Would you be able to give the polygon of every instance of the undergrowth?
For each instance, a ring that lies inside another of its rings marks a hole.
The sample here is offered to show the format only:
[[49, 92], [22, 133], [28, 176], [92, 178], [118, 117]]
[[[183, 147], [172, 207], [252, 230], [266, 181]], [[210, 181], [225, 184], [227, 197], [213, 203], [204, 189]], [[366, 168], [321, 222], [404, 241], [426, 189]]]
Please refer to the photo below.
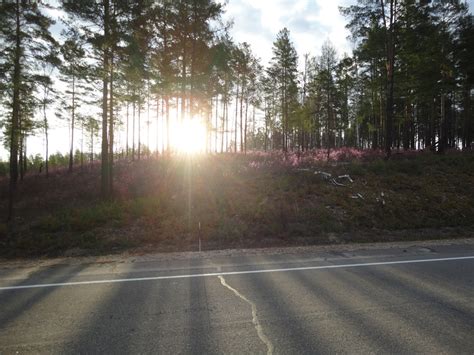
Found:
[[[61, 171], [52, 174], [48, 179], [43, 176], [29, 176], [20, 184], [17, 208], [16, 229], [10, 234], [5, 224], [0, 224], [0, 234], [3, 238], [2, 254], [8, 256], [45, 254], [56, 255], [75, 249], [88, 253], [104, 253], [151, 244], [159, 250], [194, 250], [199, 238], [206, 249], [279, 245], [320, 244], [338, 242], [384, 240], [384, 235], [398, 233], [397, 239], [416, 238], [418, 233], [399, 232], [425, 229], [464, 228], [468, 231], [474, 224], [474, 156], [469, 153], [452, 153], [440, 156], [429, 153], [396, 154], [387, 162], [378, 151], [345, 150], [333, 152], [329, 163], [321, 152], [308, 152], [296, 154], [268, 153], [251, 153], [247, 155], [217, 155], [204, 157], [160, 158], [136, 162], [120, 161], [116, 167], [114, 200], [101, 201], [99, 188], [100, 178], [98, 167], [69, 174]], [[335, 180], [345, 186], [338, 185], [330, 178], [348, 174], [354, 182], [344, 178]], [[6, 181], [0, 188], [6, 197]], [[2, 208], [6, 207], [6, 199], [2, 199]], [[319, 172], [331, 174], [329, 179]]]

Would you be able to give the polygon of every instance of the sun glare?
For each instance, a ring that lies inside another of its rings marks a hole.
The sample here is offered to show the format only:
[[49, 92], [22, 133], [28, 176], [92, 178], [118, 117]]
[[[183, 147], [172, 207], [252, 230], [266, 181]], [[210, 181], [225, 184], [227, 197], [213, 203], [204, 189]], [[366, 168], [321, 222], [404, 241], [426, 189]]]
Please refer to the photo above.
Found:
[[204, 152], [206, 148], [206, 130], [205, 126], [200, 118], [197, 117], [192, 119], [186, 119], [181, 122], [177, 123], [171, 127], [171, 143], [173, 147], [177, 152], [187, 154], [195, 154]]

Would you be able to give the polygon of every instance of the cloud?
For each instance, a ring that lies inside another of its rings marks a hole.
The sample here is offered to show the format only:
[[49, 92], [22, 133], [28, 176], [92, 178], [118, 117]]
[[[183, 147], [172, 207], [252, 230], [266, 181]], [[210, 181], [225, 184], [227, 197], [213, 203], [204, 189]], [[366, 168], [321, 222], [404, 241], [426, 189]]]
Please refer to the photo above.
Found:
[[350, 34], [345, 28], [345, 19], [340, 15], [338, 7], [347, 4], [351, 0], [279, 0], [267, 1], [245, 0], [230, 0], [226, 7], [226, 18], [235, 20], [231, 33], [235, 41], [239, 42], [246, 41], [250, 44], [255, 54], [262, 58], [262, 63], [266, 65], [272, 56], [272, 46], [277, 34], [283, 27], [287, 27], [300, 57], [300, 67], [302, 63], [303, 53], [319, 54], [322, 45], [326, 39], [330, 39], [341, 56], [343, 52], [350, 52], [350, 44], [346, 37]]

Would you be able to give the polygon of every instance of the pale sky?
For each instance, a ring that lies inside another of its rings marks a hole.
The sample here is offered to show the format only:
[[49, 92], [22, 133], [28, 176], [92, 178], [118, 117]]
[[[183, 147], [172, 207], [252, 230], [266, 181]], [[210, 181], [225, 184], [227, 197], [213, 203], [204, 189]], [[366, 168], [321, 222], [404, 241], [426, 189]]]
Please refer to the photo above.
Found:
[[344, 18], [339, 12], [338, 6], [346, 6], [356, 1], [352, 0], [247, 0], [230, 0], [226, 7], [225, 19], [234, 19], [234, 24], [231, 33], [236, 42], [248, 42], [251, 46], [254, 53], [261, 58], [264, 65], [272, 58], [272, 45], [279, 30], [285, 27], [289, 29], [291, 38], [301, 59], [305, 53], [318, 54], [323, 43], [328, 39], [334, 44], [341, 56], [344, 52], [351, 53], [352, 45], [347, 39], [350, 33], [345, 27], [346, 22]]
[[[285, 27], [289, 29], [291, 38], [300, 58], [300, 66], [304, 54], [309, 53], [313, 55], [318, 55], [322, 45], [326, 39], [330, 40], [338, 51], [338, 55], [342, 56], [345, 52], [351, 54], [353, 47], [352, 43], [347, 39], [350, 33], [345, 27], [347, 21], [339, 12], [339, 6], [349, 6], [357, 3], [357, 0], [229, 0], [226, 9], [225, 19], [234, 19], [234, 24], [231, 33], [236, 42], [248, 42], [251, 46], [254, 53], [262, 59], [262, 64], [266, 65], [272, 56], [272, 44], [279, 30]], [[471, 14], [473, 13], [474, 5], [474, 0], [459, 0], [468, 2]]]
[[[289, 29], [291, 38], [300, 58], [300, 69], [303, 56], [306, 52], [318, 56], [322, 44], [328, 39], [332, 42], [340, 57], [345, 53], [351, 54], [353, 48], [352, 43], [348, 40], [349, 32], [345, 27], [346, 20], [339, 12], [339, 6], [346, 6], [356, 3], [356, 0], [228, 0], [225, 8], [224, 21], [233, 20], [234, 24], [231, 30], [231, 34], [235, 42], [248, 42], [256, 56], [262, 59], [261, 64], [266, 65], [272, 56], [272, 45], [279, 30], [285, 27]], [[60, 151], [64, 154], [68, 149], [68, 139], [69, 133], [66, 127], [66, 122], [55, 122], [50, 133], [50, 153]], [[30, 138], [28, 144], [28, 154], [44, 153], [44, 144], [42, 135], [39, 131], [38, 137]], [[0, 150], [0, 159], [6, 160], [8, 156], [7, 152], [1, 145]], [[474, 7], [474, 0], [468, 0], [471, 12]], [[80, 133], [77, 132], [76, 148], [80, 143]]]

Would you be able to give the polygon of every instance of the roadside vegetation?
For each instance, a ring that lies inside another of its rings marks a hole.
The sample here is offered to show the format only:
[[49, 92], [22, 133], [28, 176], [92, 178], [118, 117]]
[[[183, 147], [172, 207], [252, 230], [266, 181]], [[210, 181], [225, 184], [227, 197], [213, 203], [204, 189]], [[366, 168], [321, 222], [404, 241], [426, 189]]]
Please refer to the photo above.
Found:
[[[470, 153], [453, 152], [443, 155], [418, 152], [395, 153], [390, 161], [383, 160], [383, 152], [342, 149], [333, 152], [329, 163], [318, 157], [326, 152], [313, 151], [302, 154], [256, 153], [240, 155], [190, 156], [151, 159], [133, 162], [119, 161], [116, 170], [116, 198], [105, 202], [100, 199], [100, 166], [96, 164], [70, 174], [61, 169], [51, 172], [48, 179], [41, 175], [28, 175], [19, 190], [17, 225], [21, 226], [6, 240], [6, 224], [0, 226], [2, 256], [60, 255], [104, 254], [127, 250], [144, 251], [171, 251], [198, 250], [200, 238], [202, 250], [228, 248], [300, 245], [467, 237], [474, 231], [474, 156]], [[2, 207], [6, 200], [7, 180], [1, 181]]]

